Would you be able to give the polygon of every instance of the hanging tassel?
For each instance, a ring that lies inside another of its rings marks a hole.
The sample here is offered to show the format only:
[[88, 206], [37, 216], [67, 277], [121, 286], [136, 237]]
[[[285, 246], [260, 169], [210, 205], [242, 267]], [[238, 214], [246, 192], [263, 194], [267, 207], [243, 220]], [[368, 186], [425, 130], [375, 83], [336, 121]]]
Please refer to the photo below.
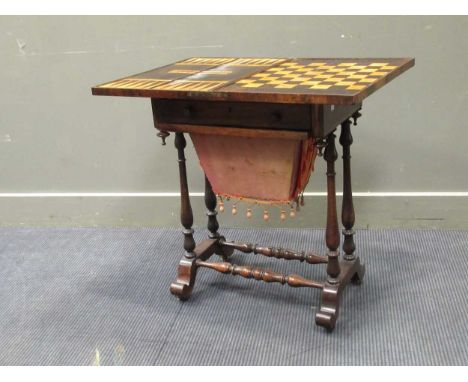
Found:
[[280, 217], [281, 221], [285, 221], [286, 219], [286, 213], [284, 209], [282, 209], [280, 215]]
[[296, 210], [295, 210], [293, 205], [292, 204], [290, 210], [289, 214], [290, 218], [295, 218], [296, 214]]
[[219, 196], [219, 212], [222, 213], [223, 213], [225, 209], [223, 200], [221, 196]]

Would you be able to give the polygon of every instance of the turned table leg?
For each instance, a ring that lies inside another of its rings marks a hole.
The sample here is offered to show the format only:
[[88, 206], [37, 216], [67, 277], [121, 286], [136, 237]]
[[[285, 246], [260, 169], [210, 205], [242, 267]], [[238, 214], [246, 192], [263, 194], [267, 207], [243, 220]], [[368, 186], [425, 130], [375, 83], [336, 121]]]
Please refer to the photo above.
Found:
[[193, 215], [189, 197], [189, 193], [187, 180], [186, 161], [184, 151], [186, 145], [186, 141], [183, 133], [177, 132], [175, 135], [175, 146], [178, 152], [178, 158], [180, 182], [181, 202], [181, 222], [183, 227], [184, 241], [183, 246], [185, 250], [185, 254], [179, 264], [177, 280], [175, 283], [171, 284], [170, 291], [182, 300], [188, 299], [191, 293], [195, 279], [196, 272], [195, 255], [194, 250], [196, 245], [193, 236]]
[[186, 168], [186, 161], [184, 153], [184, 150], [186, 146], [186, 141], [183, 133], [176, 133], [175, 140], [175, 146], [178, 152], [179, 173], [180, 179], [181, 205], [180, 217], [182, 225], [184, 228], [183, 232], [184, 236], [184, 242], [183, 246], [185, 250], [185, 257], [189, 259], [195, 256], [193, 252], [196, 244], [193, 235], [193, 231], [192, 227], [193, 223], [193, 214], [190, 202]]
[[[335, 173], [334, 164], [338, 156], [336, 151], [334, 134], [330, 134], [327, 139], [324, 157], [327, 162], [327, 217], [326, 242], [329, 250], [327, 270], [328, 280], [324, 285], [322, 291], [320, 308], [316, 315], [316, 324], [330, 330], [334, 329], [338, 314], [341, 294], [348, 283], [361, 283], [365, 270], [364, 266], [360, 264], [359, 258], [355, 256], [354, 230], [353, 229], [355, 218], [352, 196], [350, 158], [350, 147], [352, 140], [350, 129], [351, 121], [348, 119], [341, 124], [342, 129], [340, 138], [340, 142], [343, 147], [343, 193], [342, 216], [344, 240], [343, 246], [344, 260], [340, 263], [338, 250], [339, 244], [339, 232], [336, 212]], [[358, 113], [352, 116], [358, 118]]]
[[[342, 211], [342, 222], [344, 227], [343, 231], [344, 241], [343, 243], [344, 261], [351, 265], [354, 273], [350, 275], [350, 282], [357, 284], [361, 284], [365, 270], [364, 266], [360, 264], [359, 259], [355, 254], [356, 245], [355, 247], [354, 236], [355, 232], [353, 228], [355, 221], [355, 215], [353, 203], [351, 177], [351, 162], [350, 147], [353, 142], [353, 138], [351, 132], [351, 120], [347, 118], [341, 125], [340, 143], [343, 148], [343, 188]], [[357, 120], [362, 114], [358, 111], [352, 115], [356, 126]]]
[[341, 124], [340, 143], [343, 149], [343, 187], [342, 210], [342, 221], [344, 228], [343, 230], [344, 240], [343, 244], [344, 260], [351, 261], [355, 259], [355, 251], [354, 232], [353, 228], [355, 221], [355, 215], [353, 203], [351, 179], [350, 146], [353, 142], [350, 126], [352, 121], [348, 119]]
[[335, 167], [335, 161], [337, 160], [338, 156], [335, 145], [335, 133], [330, 133], [327, 138], [327, 145], [325, 149], [324, 158], [327, 163], [327, 213], [326, 236], [326, 244], [328, 248], [328, 263], [327, 267], [328, 283], [333, 284], [338, 283], [338, 277], [340, 273], [339, 256], [339, 252], [338, 248], [340, 243], [339, 229], [338, 224], [336, 204]]
[[335, 168], [335, 162], [338, 157], [335, 145], [335, 134], [332, 133], [327, 136], [324, 158], [327, 163], [327, 213], [326, 236], [326, 244], [328, 248], [327, 281], [324, 285], [322, 291], [320, 308], [316, 315], [316, 324], [324, 327], [329, 330], [333, 330], [338, 315], [339, 301], [340, 282], [339, 278], [340, 274], [339, 251], [338, 249], [340, 241], [336, 205]]
[[[208, 218], [207, 226], [209, 233], [209, 239], [216, 239], [219, 241], [225, 241], [225, 237], [220, 235], [218, 231], [219, 227], [219, 224], [217, 220], [217, 213], [216, 209], [217, 201], [215, 193], [213, 192], [211, 184], [205, 174], [205, 193], [204, 197], [207, 210], [206, 214]], [[215, 253], [222, 257], [224, 261], [228, 261], [228, 259], [233, 253], [234, 249], [224, 246], [218, 246]]]
[[213, 239], [220, 236], [218, 232], [219, 226], [217, 219], [217, 213], [216, 209], [217, 201], [216, 196], [213, 191], [211, 184], [205, 174], [205, 193], [204, 197], [205, 203], [207, 210], [206, 214], [208, 218], [208, 222], [207, 227], [209, 231], [209, 237]]

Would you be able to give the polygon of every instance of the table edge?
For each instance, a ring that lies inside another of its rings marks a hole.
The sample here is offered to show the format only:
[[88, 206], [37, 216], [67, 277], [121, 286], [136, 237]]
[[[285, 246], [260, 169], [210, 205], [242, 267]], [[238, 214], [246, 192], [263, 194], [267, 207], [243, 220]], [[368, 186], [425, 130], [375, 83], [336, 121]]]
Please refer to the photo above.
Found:
[[288, 93], [257, 93], [225, 91], [221, 89], [211, 92], [176, 91], [164, 90], [132, 89], [122, 89], [104, 88], [99, 85], [92, 87], [92, 95], [109, 96], [135, 97], [165, 99], [183, 99], [190, 100], [247, 102], [306, 104], [332, 104], [339, 105], [359, 103], [379, 89], [415, 65], [415, 58], [400, 58], [407, 61], [387, 76], [375, 82], [367, 88], [360, 92], [353, 95], [331, 94], [310, 94]]

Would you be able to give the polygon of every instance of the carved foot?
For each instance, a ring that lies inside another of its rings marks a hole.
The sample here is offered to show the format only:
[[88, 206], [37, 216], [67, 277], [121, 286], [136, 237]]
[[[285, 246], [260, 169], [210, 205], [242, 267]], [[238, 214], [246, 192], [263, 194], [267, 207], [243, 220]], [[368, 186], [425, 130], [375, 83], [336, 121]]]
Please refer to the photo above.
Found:
[[319, 310], [316, 314], [316, 324], [325, 328], [330, 331], [334, 329], [338, 316], [340, 301], [341, 296], [348, 283], [359, 284], [362, 282], [365, 272], [365, 267], [361, 265], [358, 257], [352, 261], [345, 260], [340, 262], [341, 273], [336, 284], [325, 283], [321, 295], [321, 301]]
[[324, 285], [321, 296], [321, 302], [319, 312], [317, 312], [315, 318], [317, 326], [318, 325], [326, 328], [327, 330], [332, 331], [335, 326], [338, 314], [339, 307], [340, 289], [341, 289], [339, 284], [333, 285], [327, 282]]
[[189, 259], [183, 258], [179, 264], [177, 278], [175, 282], [171, 284], [170, 288], [170, 292], [177, 297], [182, 301], [186, 301], [190, 296], [194, 286], [196, 275], [197, 267], [195, 262], [196, 258]]
[[181, 301], [185, 301], [189, 299], [193, 286], [189, 286], [178, 282], [175, 282], [171, 284], [170, 288], [170, 292], [174, 295]]
[[177, 278], [175, 282], [170, 285], [170, 292], [182, 301], [188, 300], [192, 292], [195, 282], [197, 270], [196, 259], [206, 260], [213, 254], [218, 247], [217, 243], [219, 239], [209, 239], [205, 240], [195, 247], [194, 252], [194, 257], [190, 258], [184, 257], [180, 260], [177, 273]]

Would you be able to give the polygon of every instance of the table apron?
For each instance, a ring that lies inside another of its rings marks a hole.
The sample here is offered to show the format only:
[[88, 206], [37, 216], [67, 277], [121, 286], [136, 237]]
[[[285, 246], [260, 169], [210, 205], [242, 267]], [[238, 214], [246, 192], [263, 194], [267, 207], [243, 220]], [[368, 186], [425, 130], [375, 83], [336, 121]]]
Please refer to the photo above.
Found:
[[155, 127], [161, 130], [171, 131], [194, 132], [228, 135], [287, 137], [294, 138], [312, 136], [316, 138], [322, 138], [332, 131], [342, 122], [360, 108], [362, 104], [350, 105], [320, 105], [232, 102], [201, 101], [168, 99], [152, 99], [153, 114]]

